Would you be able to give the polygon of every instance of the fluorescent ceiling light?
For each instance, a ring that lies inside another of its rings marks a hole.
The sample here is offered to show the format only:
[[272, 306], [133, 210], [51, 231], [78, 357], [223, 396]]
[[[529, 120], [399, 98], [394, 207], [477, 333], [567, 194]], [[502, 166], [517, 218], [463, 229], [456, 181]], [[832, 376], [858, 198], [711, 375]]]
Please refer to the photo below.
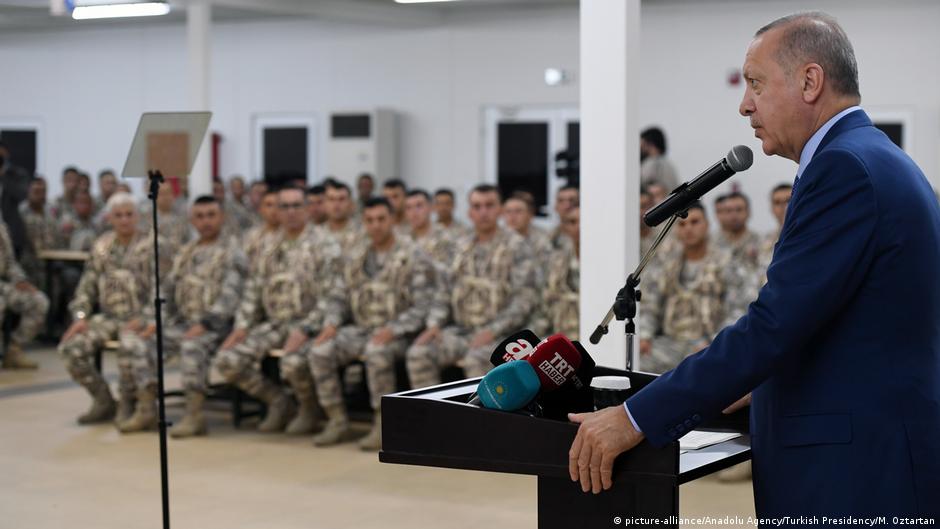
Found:
[[447, 2], [456, 1], [458, 0], [395, 0], [396, 3], [405, 4], [424, 3], [443, 2]]
[[110, 18], [154, 16], [167, 15], [170, 11], [169, 4], [162, 2], [141, 2], [139, 3], [107, 4], [108, 5], [88, 5], [76, 6], [72, 13], [72, 19], [79, 20]]

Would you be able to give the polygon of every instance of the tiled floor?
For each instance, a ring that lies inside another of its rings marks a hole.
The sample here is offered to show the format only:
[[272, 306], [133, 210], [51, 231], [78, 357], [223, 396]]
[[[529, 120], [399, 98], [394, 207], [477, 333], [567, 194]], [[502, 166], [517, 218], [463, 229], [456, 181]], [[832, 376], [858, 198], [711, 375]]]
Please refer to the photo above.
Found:
[[[536, 481], [531, 477], [380, 464], [375, 454], [361, 453], [353, 443], [330, 449], [315, 449], [308, 439], [254, 433], [249, 423], [234, 431], [223, 406], [211, 413], [211, 437], [169, 442], [171, 507], [173, 527], [198, 529], [303, 528], [536, 528]], [[79, 427], [73, 420], [89, 403], [83, 391], [71, 384], [54, 352], [49, 348], [30, 353], [43, 364], [38, 372], [0, 371], [0, 529], [63, 528], [129, 529], [161, 527], [158, 442], [156, 434], [121, 435], [111, 426]], [[750, 483], [725, 484], [707, 479], [681, 487], [681, 514], [688, 516], [754, 515]], [[170, 407], [170, 417], [179, 416], [179, 404]], [[113, 372], [113, 359], [106, 359], [106, 372]], [[168, 387], [174, 386], [178, 376], [170, 374]]]

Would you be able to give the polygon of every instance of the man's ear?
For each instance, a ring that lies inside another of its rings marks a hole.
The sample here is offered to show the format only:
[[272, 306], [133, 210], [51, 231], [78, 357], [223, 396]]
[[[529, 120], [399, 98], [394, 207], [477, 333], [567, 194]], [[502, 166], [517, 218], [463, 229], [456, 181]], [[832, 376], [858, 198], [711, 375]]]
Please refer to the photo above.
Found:
[[809, 63], [803, 67], [800, 80], [801, 84], [801, 91], [803, 99], [805, 103], [815, 103], [821, 95], [825, 81], [825, 75], [824, 71], [820, 65], [816, 63]]

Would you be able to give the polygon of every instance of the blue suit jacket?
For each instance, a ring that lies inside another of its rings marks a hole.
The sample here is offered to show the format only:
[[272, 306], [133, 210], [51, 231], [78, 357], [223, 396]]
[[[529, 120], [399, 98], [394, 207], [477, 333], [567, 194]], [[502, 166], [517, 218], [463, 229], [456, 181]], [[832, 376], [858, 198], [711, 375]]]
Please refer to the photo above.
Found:
[[873, 125], [861, 109], [845, 116], [827, 133], [794, 191], [765, 285], [740, 321], [720, 332], [708, 348], [691, 356], [626, 402], [634, 418], [652, 444], [665, 446], [752, 390], [751, 425], [756, 513], [762, 517], [860, 515], [887, 516], [889, 525], [893, 515], [931, 515], [940, 520], [940, 208], [930, 185], [914, 162]]

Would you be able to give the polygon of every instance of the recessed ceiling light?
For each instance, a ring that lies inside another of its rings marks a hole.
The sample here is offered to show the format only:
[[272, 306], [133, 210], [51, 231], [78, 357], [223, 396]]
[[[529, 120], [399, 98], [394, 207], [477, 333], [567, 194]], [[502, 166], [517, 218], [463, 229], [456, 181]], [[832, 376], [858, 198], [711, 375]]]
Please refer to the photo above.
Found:
[[170, 5], [164, 2], [141, 2], [139, 3], [105, 4], [93, 5], [84, 5], [76, 6], [72, 12], [72, 18], [76, 20], [81, 20], [111, 18], [136, 17], [167, 15], [170, 11]]

